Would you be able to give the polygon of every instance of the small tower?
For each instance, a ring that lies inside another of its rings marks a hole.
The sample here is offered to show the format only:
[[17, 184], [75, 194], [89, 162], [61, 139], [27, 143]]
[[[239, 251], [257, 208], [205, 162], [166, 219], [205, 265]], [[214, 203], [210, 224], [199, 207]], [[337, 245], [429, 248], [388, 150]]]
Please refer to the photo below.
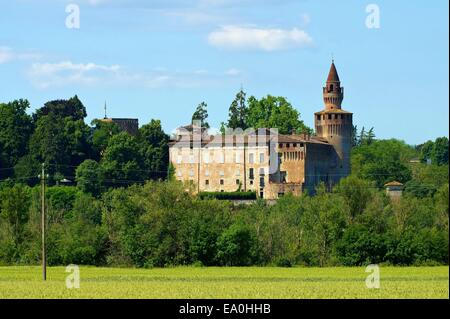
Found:
[[323, 97], [326, 109], [327, 110], [341, 109], [341, 105], [344, 97], [344, 89], [340, 85], [340, 81], [333, 59], [332, 63], [327, 80], [326, 85], [323, 89]]
[[325, 109], [320, 112], [315, 113], [315, 123], [316, 135], [327, 140], [334, 148], [337, 157], [333, 171], [334, 175], [333, 182], [338, 182], [340, 178], [350, 175], [350, 167], [351, 139], [353, 127], [352, 118], [353, 114], [342, 109], [341, 107], [344, 97], [344, 89], [341, 84], [337, 70], [333, 59], [326, 83], [326, 85], [323, 89], [323, 97]]

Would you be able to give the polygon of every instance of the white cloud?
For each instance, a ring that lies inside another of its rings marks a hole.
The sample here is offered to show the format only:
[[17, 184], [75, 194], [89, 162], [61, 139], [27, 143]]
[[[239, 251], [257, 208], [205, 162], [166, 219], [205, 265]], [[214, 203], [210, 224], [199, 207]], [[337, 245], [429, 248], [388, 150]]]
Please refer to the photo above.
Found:
[[116, 75], [121, 68], [117, 65], [108, 66], [98, 65], [93, 63], [81, 64], [76, 64], [70, 61], [65, 61], [57, 63], [33, 63], [30, 70], [28, 72], [28, 76], [35, 85], [40, 88], [48, 88], [54, 86], [62, 86], [70, 84], [75, 84], [90, 85], [99, 83], [104, 80]]
[[234, 68], [232, 68], [228, 70], [225, 73], [226, 75], [231, 76], [238, 76], [242, 74], [241, 70]]
[[6, 63], [12, 60], [13, 58], [13, 52], [11, 48], [7, 47], [0, 47], [0, 64]]
[[[56, 63], [33, 63], [27, 73], [29, 79], [35, 86], [41, 89], [46, 89], [71, 85], [95, 87], [102, 86], [135, 87], [154, 88], [168, 87], [185, 88], [202, 87], [220, 84], [227, 80], [224, 73], [219, 74], [211, 73], [206, 70], [201, 69], [192, 71], [173, 71], [160, 67], [149, 71], [135, 72], [130, 71], [125, 68], [118, 65], [113, 65], [109, 66], [92, 63], [74, 63], [70, 61], [65, 61]], [[238, 75], [235, 70], [234, 76]]]
[[39, 53], [34, 51], [29, 51], [19, 52], [10, 47], [0, 46], [0, 64], [7, 63], [16, 60], [27, 61], [40, 59], [43, 56]]
[[212, 32], [208, 35], [208, 40], [210, 44], [218, 48], [231, 49], [258, 50], [269, 51], [283, 50], [298, 47], [307, 47], [313, 45], [313, 40], [305, 31], [294, 28], [290, 30], [275, 28], [260, 28], [252, 26], [241, 26], [227, 25], [229, 26], [224, 26], [220, 29]]

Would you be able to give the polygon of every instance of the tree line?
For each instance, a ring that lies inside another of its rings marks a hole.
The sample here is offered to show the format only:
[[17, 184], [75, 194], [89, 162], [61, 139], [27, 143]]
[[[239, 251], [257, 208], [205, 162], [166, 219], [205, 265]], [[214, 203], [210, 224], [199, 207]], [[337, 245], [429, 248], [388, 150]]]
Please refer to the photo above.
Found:
[[[48, 261], [50, 265], [82, 264], [93, 265], [146, 267], [163, 267], [179, 265], [232, 266], [266, 265], [287, 266], [297, 265], [312, 266], [353, 266], [380, 263], [399, 265], [431, 265], [448, 264], [448, 183], [443, 185], [433, 196], [421, 198], [408, 194], [397, 201], [391, 201], [384, 193], [365, 180], [352, 176], [342, 180], [333, 192], [327, 192], [324, 185], [318, 187], [317, 195], [296, 197], [286, 195], [274, 205], [266, 205], [262, 199], [250, 205], [235, 206], [232, 202], [213, 199], [201, 199], [179, 182], [163, 182], [151, 181], [122, 188], [110, 189], [97, 198], [75, 187], [59, 186], [50, 187], [47, 196], [47, 241]], [[3, 185], [0, 189], [1, 214], [0, 239], [0, 264], [37, 264], [40, 260], [40, 219], [39, 188], [19, 184]]]
[[[174, 170], [168, 164], [168, 135], [162, 130], [160, 121], [152, 120], [140, 128], [136, 136], [121, 132], [115, 124], [97, 120], [85, 125], [86, 109], [76, 96], [68, 100], [50, 101], [30, 115], [26, 113], [30, 105], [25, 99], [0, 105], [0, 264], [38, 264], [40, 257], [40, 190], [37, 184], [41, 163], [45, 163], [50, 177], [47, 194], [48, 260], [51, 265], [80, 264], [149, 267], [179, 265], [267, 265], [290, 266], [364, 265], [370, 263], [384, 263], [400, 265], [448, 264], [448, 138], [444, 137], [414, 147], [396, 139], [376, 140], [374, 130], [354, 130], [354, 146], [351, 157], [352, 175], [342, 181], [330, 192], [321, 184], [315, 196], [294, 197], [287, 195], [271, 206], [260, 200], [250, 205], [236, 206], [231, 202], [198, 195], [185, 189], [192, 187], [173, 180]], [[231, 104], [229, 118], [223, 127], [235, 128], [243, 126], [279, 127], [281, 133], [306, 130], [299, 114], [285, 98], [268, 96], [259, 100], [253, 97], [247, 98], [242, 90]], [[405, 183], [404, 195], [399, 201], [392, 201], [386, 196], [383, 185], [394, 180]], [[202, 103], [192, 118], [207, 121], [207, 103]], [[74, 182], [69, 186], [62, 186], [63, 178]]]

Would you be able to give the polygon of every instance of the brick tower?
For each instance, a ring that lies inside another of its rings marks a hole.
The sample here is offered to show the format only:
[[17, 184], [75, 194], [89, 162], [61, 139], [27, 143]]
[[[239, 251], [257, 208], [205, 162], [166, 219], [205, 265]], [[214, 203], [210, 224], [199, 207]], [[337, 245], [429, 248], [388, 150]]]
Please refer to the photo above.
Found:
[[353, 114], [342, 109], [341, 106], [344, 96], [344, 90], [341, 86], [339, 76], [333, 60], [327, 80], [326, 85], [323, 89], [323, 96], [325, 107], [323, 111], [315, 113], [315, 127], [317, 136], [325, 139], [334, 147], [336, 159], [333, 171], [333, 177], [332, 179], [334, 183], [338, 182], [340, 178], [350, 175], [350, 167], [351, 139], [353, 126], [352, 121]]

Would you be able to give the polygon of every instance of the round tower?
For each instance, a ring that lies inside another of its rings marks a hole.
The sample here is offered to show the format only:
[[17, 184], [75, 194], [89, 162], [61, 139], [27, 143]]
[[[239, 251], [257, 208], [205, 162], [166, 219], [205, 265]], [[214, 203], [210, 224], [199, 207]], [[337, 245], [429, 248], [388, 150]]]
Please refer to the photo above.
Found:
[[334, 180], [336, 182], [341, 178], [350, 175], [350, 156], [352, 143], [351, 139], [352, 135], [353, 125], [352, 120], [353, 114], [342, 109], [341, 105], [344, 98], [344, 88], [342, 87], [336, 67], [333, 60], [327, 80], [326, 85], [323, 89], [323, 97], [325, 108], [323, 111], [315, 113], [315, 123], [316, 135], [327, 140], [329, 144], [333, 145], [335, 152], [336, 160], [333, 166]]

